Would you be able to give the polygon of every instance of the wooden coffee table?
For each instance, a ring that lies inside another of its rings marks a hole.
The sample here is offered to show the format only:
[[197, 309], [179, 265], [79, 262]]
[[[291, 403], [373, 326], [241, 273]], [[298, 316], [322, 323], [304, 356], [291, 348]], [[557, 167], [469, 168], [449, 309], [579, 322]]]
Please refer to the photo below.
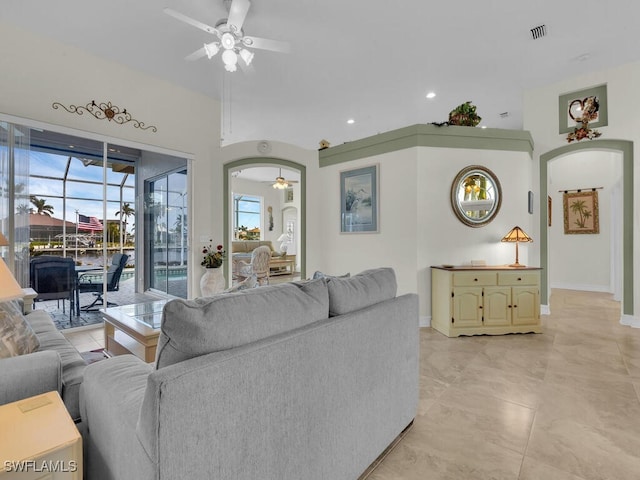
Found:
[[165, 299], [151, 302], [113, 307], [101, 309], [105, 323], [104, 329], [105, 339], [105, 349], [109, 355], [133, 354], [149, 363], [155, 361], [156, 350], [160, 331], [160, 324], [163, 308], [168, 300]]

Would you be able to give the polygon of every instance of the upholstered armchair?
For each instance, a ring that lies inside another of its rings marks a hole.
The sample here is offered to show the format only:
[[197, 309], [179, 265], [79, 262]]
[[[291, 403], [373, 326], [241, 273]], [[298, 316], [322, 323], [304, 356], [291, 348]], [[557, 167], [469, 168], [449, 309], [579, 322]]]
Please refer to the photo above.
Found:
[[260, 285], [264, 285], [269, 283], [269, 264], [271, 257], [271, 249], [267, 246], [260, 246], [252, 251], [250, 262], [238, 261], [236, 264], [236, 275], [239, 280], [243, 280], [255, 274]]

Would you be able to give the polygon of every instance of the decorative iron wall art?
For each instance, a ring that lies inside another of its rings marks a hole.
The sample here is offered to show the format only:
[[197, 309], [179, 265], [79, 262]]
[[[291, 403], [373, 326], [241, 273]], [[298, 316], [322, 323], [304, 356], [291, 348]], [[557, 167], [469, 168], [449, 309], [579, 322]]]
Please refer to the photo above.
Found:
[[84, 106], [69, 105], [68, 107], [58, 102], [52, 104], [52, 109], [57, 109], [61, 107], [68, 112], [83, 115], [85, 111], [98, 120], [105, 120], [112, 121], [118, 124], [123, 125], [130, 122], [133, 124], [134, 128], [138, 128], [142, 130], [150, 130], [155, 133], [158, 127], [150, 125], [148, 126], [143, 122], [132, 118], [131, 114], [126, 110], [114, 105], [110, 102], [103, 102], [97, 103], [93, 100]]

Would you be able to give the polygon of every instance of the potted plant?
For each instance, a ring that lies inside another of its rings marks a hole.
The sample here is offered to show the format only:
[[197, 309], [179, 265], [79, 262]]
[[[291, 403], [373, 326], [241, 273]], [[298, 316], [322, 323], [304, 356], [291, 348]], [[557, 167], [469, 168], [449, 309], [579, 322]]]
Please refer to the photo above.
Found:
[[457, 107], [449, 113], [449, 125], [468, 126], [476, 127], [480, 123], [481, 117], [476, 112], [476, 106], [471, 103], [471, 101], [467, 101]]

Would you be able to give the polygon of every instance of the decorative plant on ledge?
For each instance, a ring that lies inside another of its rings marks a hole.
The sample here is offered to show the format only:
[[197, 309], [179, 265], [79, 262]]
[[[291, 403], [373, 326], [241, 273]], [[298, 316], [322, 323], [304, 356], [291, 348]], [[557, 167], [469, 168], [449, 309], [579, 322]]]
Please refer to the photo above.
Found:
[[471, 103], [471, 101], [467, 101], [457, 107], [449, 113], [449, 118], [448, 125], [469, 126], [475, 127], [481, 122], [481, 118], [476, 111], [476, 106]]

